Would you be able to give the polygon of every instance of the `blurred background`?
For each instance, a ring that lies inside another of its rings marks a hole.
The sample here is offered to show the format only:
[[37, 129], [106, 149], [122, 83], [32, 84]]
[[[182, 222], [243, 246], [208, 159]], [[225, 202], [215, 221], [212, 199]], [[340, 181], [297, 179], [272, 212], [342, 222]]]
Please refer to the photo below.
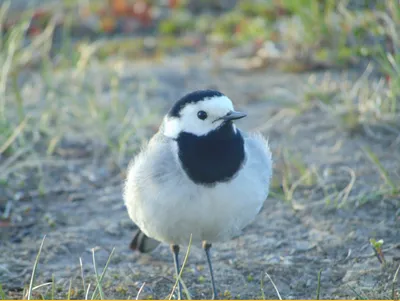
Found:
[[[121, 194], [127, 164], [159, 126], [162, 116], [175, 100], [194, 89], [214, 88], [226, 93], [239, 108], [250, 115], [239, 124], [247, 130], [259, 130], [269, 138], [275, 162], [271, 194], [263, 211], [242, 237], [215, 247], [216, 276], [224, 299], [277, 298], [277, 293], [265, 273], [270, 275], [283, 298], [352, 298], [399, 299], [399, 281], [396, 275], [400, 262], [400, 2], [396, 0], [301, 0], [79, 0], [0, 1], [0, 298], [136, 298], [166, 298], [174, 283], [168, 246], [161, 246], [154, 254], [141, 256], [127, 249], [135, 227], [127, 216]], [[193, 248], [183, 277], [194, 298], [209, 298], [208, 275], [201, 252]]]

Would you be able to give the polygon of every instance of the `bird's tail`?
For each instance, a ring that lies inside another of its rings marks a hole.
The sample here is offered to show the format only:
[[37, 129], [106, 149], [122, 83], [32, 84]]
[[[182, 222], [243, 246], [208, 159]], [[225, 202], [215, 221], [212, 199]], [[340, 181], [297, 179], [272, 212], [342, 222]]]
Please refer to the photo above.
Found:
[[135, 232], [135, 233], [134, 237], [131, 242], [130, 245], [130, 249], [139, 251], [139, 252], [143, 253], [147, 253], [153, 251], [160, 243], [160, 242], [147, 236], [139, 229]]

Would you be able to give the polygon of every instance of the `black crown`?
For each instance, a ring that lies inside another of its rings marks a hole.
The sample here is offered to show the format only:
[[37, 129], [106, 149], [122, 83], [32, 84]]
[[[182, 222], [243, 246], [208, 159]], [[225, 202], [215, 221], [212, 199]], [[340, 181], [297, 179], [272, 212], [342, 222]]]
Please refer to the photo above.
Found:
[[180, 117], [180, 113], [181, 111], [187, 104], [192, 103], [196, 103], [203, 100], [214, 97], [220, 97], [225, 95], [220, 92], [215, 90], [198, 90], [187, 94], [177, 101], [170, 110], [168, 114], [171, 117]]

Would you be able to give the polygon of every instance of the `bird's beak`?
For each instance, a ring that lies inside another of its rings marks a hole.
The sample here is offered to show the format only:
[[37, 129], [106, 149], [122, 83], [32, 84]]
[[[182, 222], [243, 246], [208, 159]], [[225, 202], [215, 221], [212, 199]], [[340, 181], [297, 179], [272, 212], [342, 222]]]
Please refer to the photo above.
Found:
[[240, 112], [234, 111], [230, 111], [224, 116], [220, 118], [221, 120], [228, 121], [235, 120], [243, 118], [247, 116], [247, 114]]

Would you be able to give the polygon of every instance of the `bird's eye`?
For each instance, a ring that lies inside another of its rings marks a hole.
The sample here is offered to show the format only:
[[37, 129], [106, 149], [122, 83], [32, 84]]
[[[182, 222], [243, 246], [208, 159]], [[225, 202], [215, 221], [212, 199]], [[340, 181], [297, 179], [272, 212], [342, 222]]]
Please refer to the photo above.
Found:
[[197, 115], [199, 119], [204, 120], [208, 117], [208, 116], [206, 112], [201, 110], [201, 111], [198, 112]]

